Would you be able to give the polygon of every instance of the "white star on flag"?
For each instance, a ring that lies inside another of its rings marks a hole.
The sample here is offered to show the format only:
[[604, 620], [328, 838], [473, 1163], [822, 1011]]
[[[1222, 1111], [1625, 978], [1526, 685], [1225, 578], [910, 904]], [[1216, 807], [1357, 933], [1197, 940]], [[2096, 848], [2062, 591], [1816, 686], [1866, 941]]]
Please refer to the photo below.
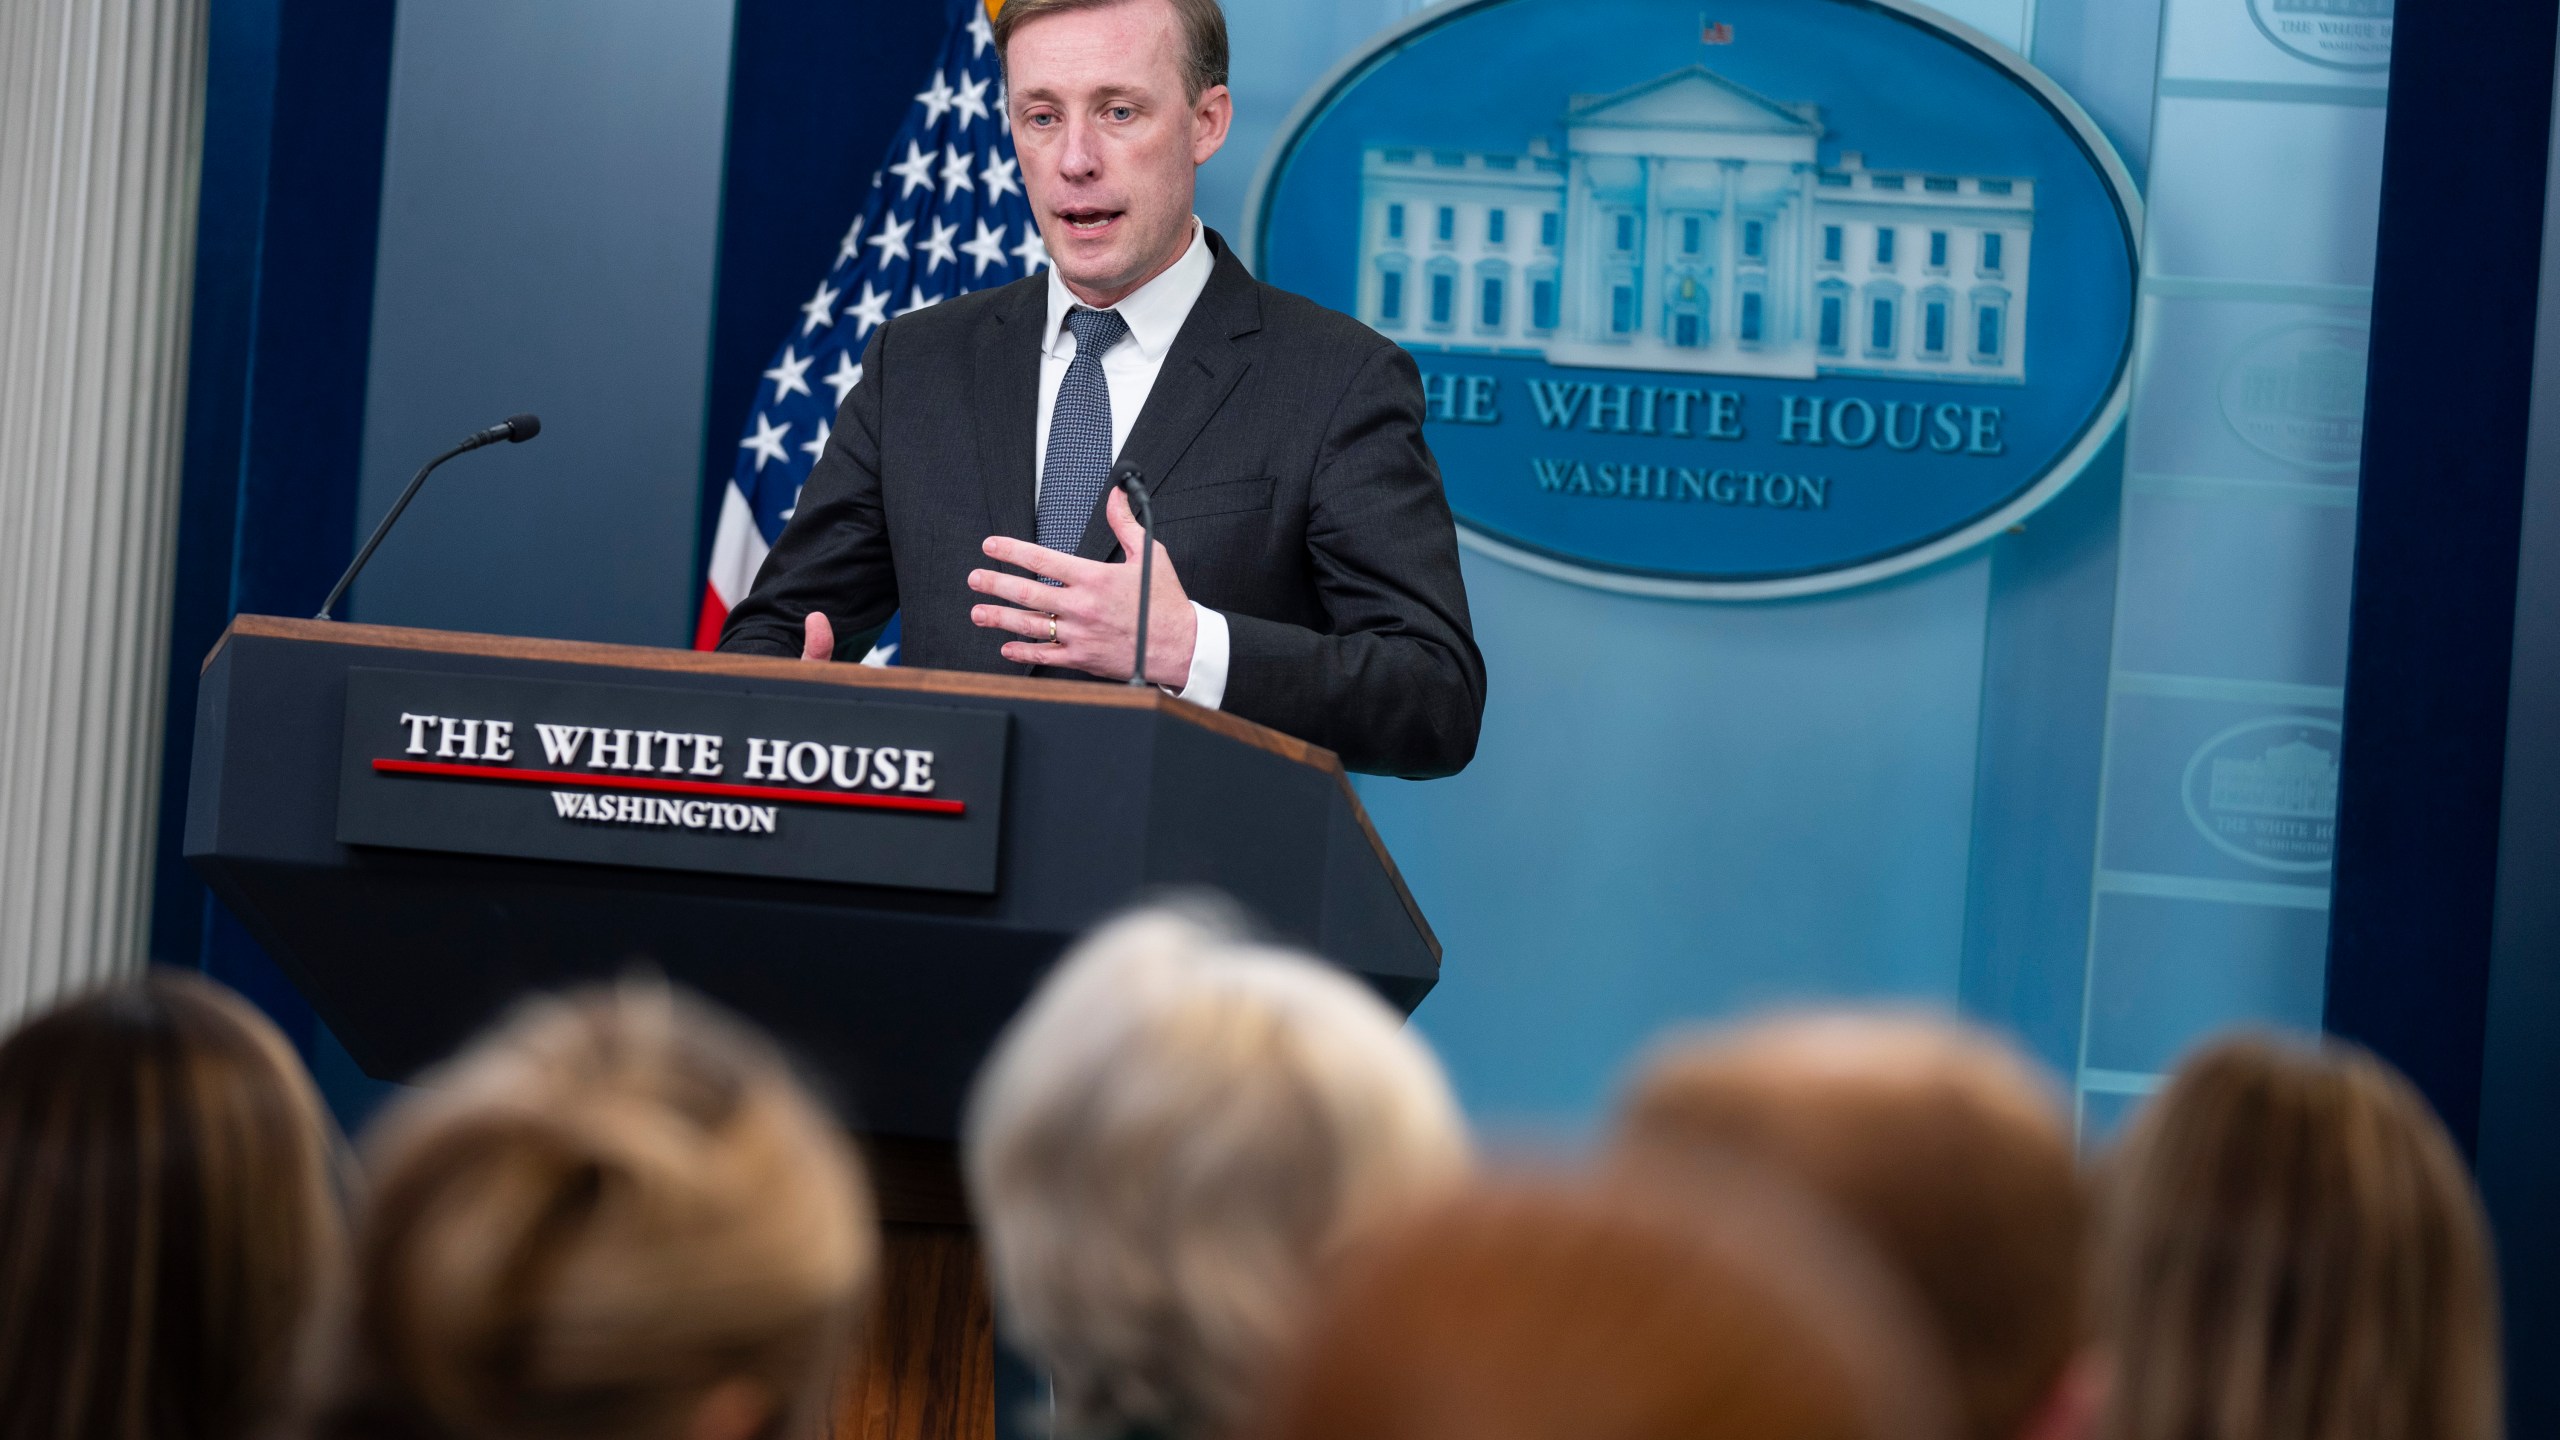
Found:
[[912, 220], [900, 220], [891, 216], [867, 243], [879, 249], [878, 264], [885, 266], [891, 262], [908, 258], [910, 252], [905, 238], [916, 223]]
[[866, 281], [863, 286], [863, 295], [845, 311], [846, 317], [857, 321], [856, 338], [864, 337], [872, 329], [884, 323], [887, 317], [886, 307], [891, 293], [877, 290]]
[[756, 433], [740, 442], [740, 448], [754, 451], [756, 468], [760, 473], [767, 460], [788, 462], [783, 442], [791, 428], [787, 425], [774, 425], [767, 417], [759, 415], [756, 420], [757, 428]]
[[973, 11], [965, 30], [972, 42], [972, 57], [983, 54], [992, 40], [992, 29], [985, 15], [979, 11]]
[[857, 215], [841, 241], [838, 258], [838, 266], [859, 256], [860, 250], [858, 239], [864, 223], [864, 216]]
[[807, 334], [832, 323], [834, 306], [842, 293], [822, 281], [816, 294], [801, 307], [805, 317], [802, 334]]
[[926, 107], [926, 123], [929, 127], [940, 123], [942, 116], [954, 105], [955, 93], [942, 72], [936, 71], [929, 89], [914, 97], [916, 101]]
[[986, 119], [990, 115], [985, 97], [993, 81], [985, 78], [971, 79], [964, 77], [954, 100], [954, 109], [963, 125], [974, 119]]
[[1014, 158], [991, 153], [979, 176], [987, 192], [987, 203], [992, 206], [1008, 193], [1019, 196], [1023, 194], [1017, 179], [1017, 162]]
[[960, 247], [961, 251], [971, 257], [975, 263], [973, 277], [983, 275], [989, 264], [1002, 265], [1006, 259], [1002, 230], [990, 227], [982, 217], [975, 220], [976, 232], [973, 238]]
[[837, 352], [837, 363], [833, 371], [820, 378], [833, 389], [833, 405], [840, 410], [851, 390], [858, 385], [862, 376], [862, 366], [854, 362], [850, 348]]
[[938, 221], [933, 223], [932, 232], [924, 242], [925, 270], [928, 275], [945, 263], [957, 265], [957, 258], [952, 244], [959, 228], [956, 224]]
[[1035, 273], [1049, 262], [1048, 253], [1040, 238], [1036, 224], [1026, 221], [1023, 238], [1010, 252], [1022, 266], [1027, 275]]
[[831, 424], [822, 418], [818, 423], [815, 437], [797, 448], [814, 457], [821, 457], [831, 437]]
[[902, 180], [900, 200], [919, 187], [930, 189], [933, 183], [934, 156], [915, 141], [909, 140], [907, 158], [889, 169]]
[[907, 315], [939, 303], [942, 296], [925, 297], [922, 293], [920, 287], [911, 287], [909, 302], [896, 313], [901, 316]]
[[947, 145], [942, 150], [942, 198], [946, 201], [971, 187], [970, 163], [974, 156]]
[[778, 365], [763, 372], [764, 378], [775, 382], [776, 388], [774, 398], [777, 402], [793, 393], [807, 395], [812, 393], [804, 378], [816, 356], [798, 357], [788, 345]]

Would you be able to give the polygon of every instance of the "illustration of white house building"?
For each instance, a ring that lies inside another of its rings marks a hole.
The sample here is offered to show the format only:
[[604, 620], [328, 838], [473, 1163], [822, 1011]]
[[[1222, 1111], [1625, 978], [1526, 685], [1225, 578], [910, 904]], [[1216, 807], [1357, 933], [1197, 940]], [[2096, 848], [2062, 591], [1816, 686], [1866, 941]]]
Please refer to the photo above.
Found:
[[2021, 384], [2034, 193], [2031, 179], [1868, 169], [1854, 151], [1823, 167], [1818, 106], [1771, 101], [1697, 65], [1611, 95], [1573, 98], [1563, 120], [1564, 154], [1539, 138], [1520, 154], [1373, 146], [1364, 151], [1359, 318], [1412, 348], [1536, 353], [1555, 364], [1800, 378], [1832, 373]]

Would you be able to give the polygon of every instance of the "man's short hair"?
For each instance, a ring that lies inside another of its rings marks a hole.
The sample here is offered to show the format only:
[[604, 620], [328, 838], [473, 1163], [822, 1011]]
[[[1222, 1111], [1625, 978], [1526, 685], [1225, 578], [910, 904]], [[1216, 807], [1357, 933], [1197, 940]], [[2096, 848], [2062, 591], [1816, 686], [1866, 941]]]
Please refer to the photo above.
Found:
[[1458, 1182], [1468, 1151], [1456, 1104], [1436, 1061], [1387, 1006], [1350, 976], [1303, 955], [1248, 944], [1182, 915], [1159, 909], [1119, 920], [1078, 943], [1002, 1037], [974, 1089], [965, 1123], [964, 1156], [1002, 1326], [1051, 1375], [1059, 1430], [1069, 1437], [1148, 1429], [1177, 1436], [1232, 1433], [1263, 1370], [1294, 1339], [1321, 1263], [1346, 1241]]
[[2056, 1088], [2012, 1048], [1988, 1035], [1935, 1019], [1831, 1014], [1783, 1019], [1669, 1045], [1643, 1070], [1621, 1116], [1617, 1153], [1632, 1165], [1723, 1152], [1774, 1164], [1833, 1203], [1874, 1241], [1938, 1323], [1958, 1381], [1966, 1432], [1976, 1440], [2011, 1440], [2039, 1410], [2083, 1342], [2083, 1243], [2089, 1206]]
[[[1195, 102], [1210, 88], [1228, 83], [1229, 43], [1226, 19], [1218, 0], [1167, 0], [1174, 12], [1184, 39], [1183, 69], [1188, 99]], [[1011, 36], [1023, 25], [1043, 16], [1106, 7], [1134, 0], [1003, 0], [993, 19], [993, 37], [1001, 63]]]

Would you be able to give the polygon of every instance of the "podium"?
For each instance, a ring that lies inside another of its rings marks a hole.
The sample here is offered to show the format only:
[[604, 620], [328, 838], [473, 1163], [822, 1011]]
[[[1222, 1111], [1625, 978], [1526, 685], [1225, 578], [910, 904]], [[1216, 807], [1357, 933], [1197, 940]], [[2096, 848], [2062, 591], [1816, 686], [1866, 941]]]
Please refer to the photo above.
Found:
[[1096, 921], [1155, 890], [1210, 886], [1242, 902], [1274, 938], [1327, 955], [1408, 1012], [1437, 981], [1440, 948], [1331, 752], [1140, 686], [851, 666], [242, 615], [207, 657], [198, 706], [184, 853], [370, 1075], [403, 1080], [444, 1057], [520, 996], [649, 967], [764, 1025], [830, 1088], [870, 1158], [890, 1245], [883, 1317], [848, 1380], [836, 1433], [891, 1438], [993, 1434], [991, 1327], [952, 1150], [968, 1085], [996, 1035], [1065, 946]]

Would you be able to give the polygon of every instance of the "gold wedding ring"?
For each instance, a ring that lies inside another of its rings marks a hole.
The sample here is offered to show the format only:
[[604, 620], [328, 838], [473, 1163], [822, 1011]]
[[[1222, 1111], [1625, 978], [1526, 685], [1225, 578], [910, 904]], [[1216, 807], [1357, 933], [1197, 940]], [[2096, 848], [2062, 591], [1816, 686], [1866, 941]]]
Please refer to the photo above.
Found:
[[1053, 645], [1057, 644], [1059, 635], [1058, 618], [1055, 614], [1049, 614], [1050, 631], [1045, 643]]

